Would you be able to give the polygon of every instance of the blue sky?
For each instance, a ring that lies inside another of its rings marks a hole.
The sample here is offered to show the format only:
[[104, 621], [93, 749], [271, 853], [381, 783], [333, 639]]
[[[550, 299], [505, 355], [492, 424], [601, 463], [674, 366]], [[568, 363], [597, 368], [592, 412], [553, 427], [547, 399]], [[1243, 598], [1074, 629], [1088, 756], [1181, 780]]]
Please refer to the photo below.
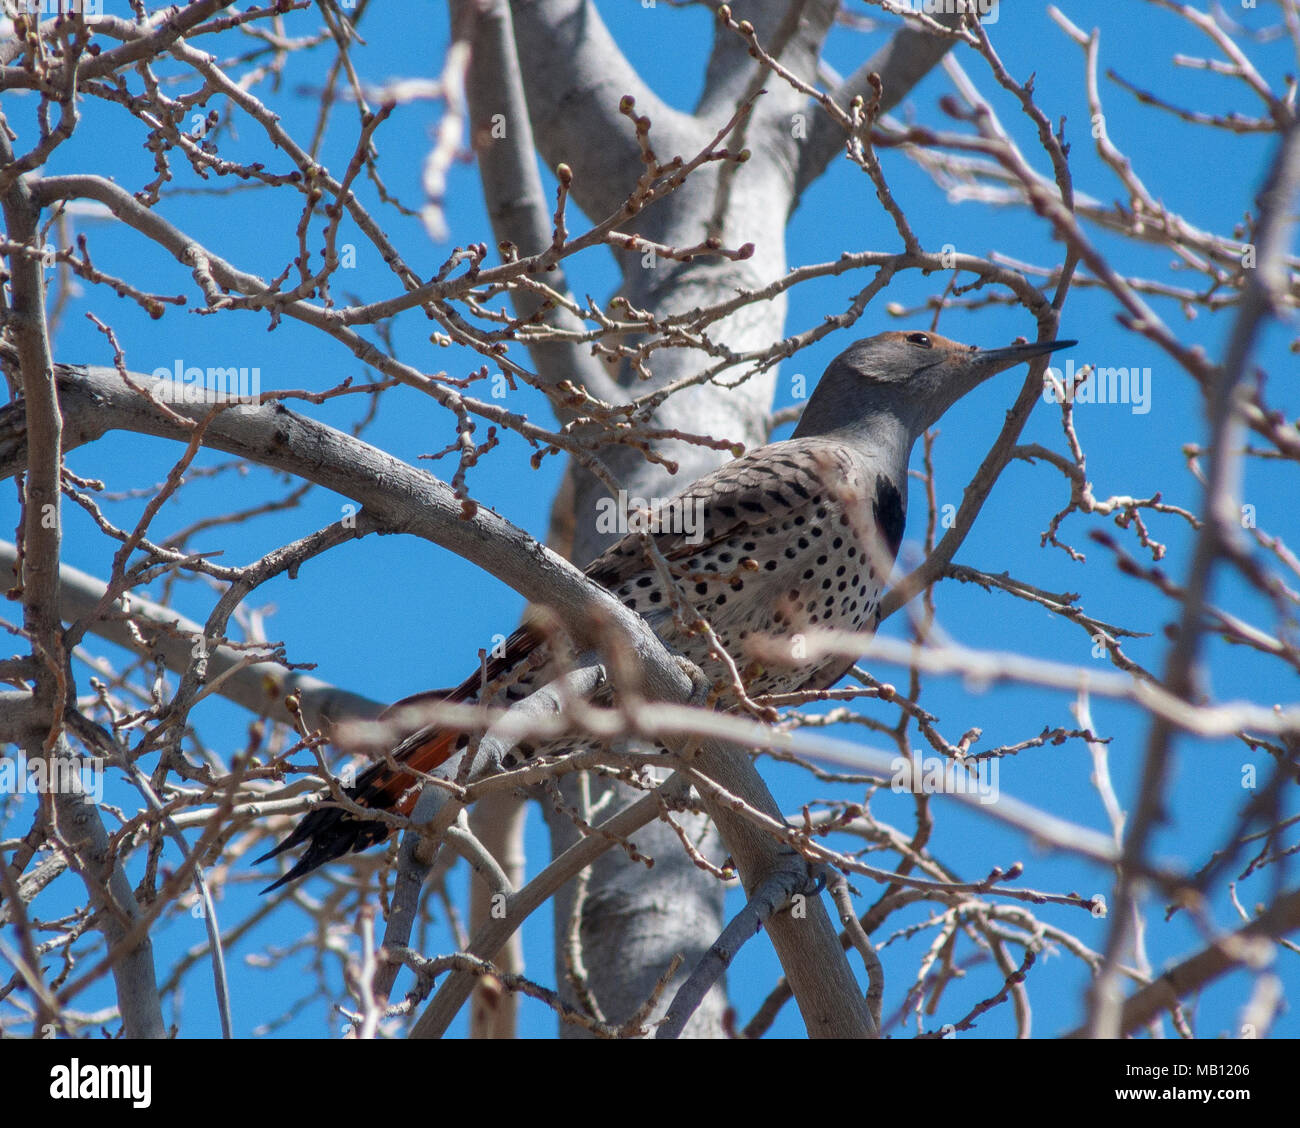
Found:
[[[250, 603], [266, 611], [266, 631], [325, 680], [383, 701], [459, 681], [493, 634], [510, 630], [524, 607], [516, 593], [434, 545], [407, 537], [365, 538], [260, 589]], [[55, 342], [60, 361], [112, 363], [104, 337], [82, 316], [88, 310], [113, 325], [134, 371], [186, 363], [259, 367], [264, 389], [321, 388], [368, 375], [343, 347], [289, 322], [269, 332], [263, 315], [202, 316], [188, 272], [133, 233], [105, 221], [84, 224], [97, 267], [188, 298], [157, 322], [103, 288], [86, 290], [69, 306]], [[1065, 306], [1061, 334], [1081, 342], [1063, 361], [1150, 368], [1151, 410], [1140, 415], [1124, 404], [1078, 406], [1076, 420], [1096, 497], [1163, 493], [1167, 502], [1196, 509], [1201, 493], [1181, 450], [1206, 435], [1200, 403], [1188, 378], [1148, 342], [1116, 325], [1114, 301], [1101, 290], [1074, 289]], [[1049, 467], [1014, 463], [1002, 477], [957, 561], [1057, 591], [1078, 591], [1089, 614], [1152, 633], [1124, 648], [1147, 668], [1161, 669], [1172, 607], [1117, 571], [1087, 532], [1107, 528], [1136, 556], [1137, 542], [1101, 518], [1070, 517], [1060, 534], [1089, 557], [1083, 565], [1038, 540], [1069, 494], [1063, 479]], [[1226, 234], [1252, 205], [1273, 140], [1194, 128], [1103, 82], [1108, 131], [1161, 201], [1195, 225]], [[1180, 20], [1147, 4], [1064, 1], [1058, 6], [1084, 28], [1100, 23], [1103, 66], [1180, 104], [1215, 112], [1260, 112], [1242, 83], [1172, 64], [1174, 54], [1213, 55], [1212, 46]], [[1107, 202], [1125, 193], [1091, 146], [1081, 53], [1036, 5], [1010, 5], [990, 34], [1013, 76], [1036, 72], [1037, 100], [1053, 121], [1065, 116], [1076, 189]], [[1041, 223], [1013, 210], [952, 203], [899, 151], [882, 152], [884, 170], [923, 244], [1055, 266], [1063, 252]], [[274, 277], [293, 256], [294, 196], [257, 190], [214, 198], [178, 163], [177, 192], [158, 205], [163, 214], [243, 269]], [[1156, 838], [1158, 858], [1194, 870], [1236, 817], [1243, 763], [1267, 764], [1234, 742], [1180, 742], [1169, 823]], [[713, 33], [704, 9], [603, 0], [596, 4], [634, 67], [674, 107], [692, 107]], [[959, 643], [1083, 665], [1095, 662], [1083, 632], [1021, 602], [948, 582], [937, 589], [938, 621]], [[1093, 865], [1045, 853], [988, 818], [940, 805], [933, 852], [972, 879], [1022, 860], [1025, 887], [1111, 896], [1111, 875]], [[898, 240], [862, 172], [840, 160], [808, 191], [786, 234], [790, 265], [832, 261], [844, 251], [896, 248]], [[1031, 736], [1046, 726], [1074, 727], [1067, 696], [1022, 688], [983, 693], [958, 679], [929, 679], [923, 701], [951, 740], [978, 724], [984, 749]], [[426, 76], [440, 67], [448, 36], [442, 6], [391, 0], [367, 19], [355, 61], [367, 81]], [[1085, 747], [1075, 740], [1004, 761], [1003, 791], [1101, 831], [1107, 829]], [[945, 416], [935, 453], [939, 502], [957, 504], [1023, 379], [1023, 368], [990, 381]], [[555, 457], [528, 471], [524, 444], [509, 437], [470, 474], [472, 495], [541, 538], [562, 463]], [[51, 172], [101, 171], [133, 191], [152, 177], [152, 158], [121, 111], [83, 98], [83, 125], [51, 162]], [[303, 923], [284, 907], [230, 953], [236, 1032], [246, 1035], [290, 1005], [304, 987], [291, 972], [303, 956], [270, 973], [242, 965], [246, 953], [296, 937]], [[433, 245], [416, 221], [376, 207], [387, 232], [416, 267], [430, 274], [455, 245], [493, 241], [472, 164], [461, 163], [449, 174], [447, 244]], [[890, 318], [886, 302], [915, 307], [943, 290], [947, 277], [903, 275], [850, 332], [830, 336], [781, 367], [776, 404], [788, 403], [795, 374], [815, 375], [854, 338], [929, 323]], [[114, 434], [69, 456], [69, 468], [121, 492], [161, 481], [179, 451], [171, 443]], [[298, 507], [198, 540], [238, 565], [339, 518], [342, 498], [314, 489]], [[405, 389], [388, 393], [366, 440], [410, 461], [447, 445], [450, 420], [431, 401]], [[187, 487], [154, 524], [158, 533], [287, 492], [271, 474], [227, 472]], [[379, 136], [382, 170], [392, 192], [418, 206], [420, 165], [441, 107], [420, 102], [398, 110]], [[1217, 699], [1294, 702], [1296, 682], [1250, 652], [1209, 641], [1207, 680]], [[1071, 955], [1042, 957], [1030, 985], [1039, 1035], [1074, 1025], [1086, 971]], [[1117, 792], [1127, 807], [1135, 796], [1146, 722], [1133, 708], [1095, 700], [1094, 723], [1108, 737]], [[1261, 526], [1295, 546], [1300, 532], [1283, 470], [1250, 460], [1244, 493]], [[943, 316], [940, 333], [991, 347], [1035, 330], [1026, 312], [999, 308]], [[461, 375], [480, 366], [475, 356], [429, 346], [430, 324], [417, 311], [389, 327], [404, 360]], [[780, 971], [762, 936], [744, 948], [730, 975], [733, 1003], [746, 1021]], [[785, 331], [801, 332], [843, 308], [867, 274], [795, 288]], [[322, 55], [290, 60], [284, 85], [305, 94], [273, 103], [295, 137], [311, 135]], [[1198, 286], [1170, 269], [1170, 252], [1092, 231], [1122, 272]], [[1289, 332], [1273, 326], [1259, 356], [1273, 404], [1297, 415]], [[113, 549], [75, 506], [66, 506], [66, 560], [105, 576]], [[1165, 926], [1162, 903], [1150, 901], [1148, 942], [1155, 967], [1193, 952], [1202, 941], [1185, 916]], [[1196, 1001], [1198, 1031], [1233, 1033], [1245, 992], [1234, 975]], [[393, 292], [384, 264], [362, 244], [355, 273], [335, 277], [335, 296], [370, 300]], [[1191, 318], [1159, 299], [1155, 308], [1188, 341], [1220, 356], [1231, 314]], [[221, 754], [242, 747], [249, 718], [233, 707], [211, 702], [193, 717]], [[186, 975], [181, 1032], [214, 1033], [217, 1028], [205, 963]], [[618, 281], [610, 259], [599, 249], [565, 265], [574, 292], [606, 297]], [[800, 770], [764, 761], [761, 771], [788, 811], [826, 792]], [[951, 987], [929, 1029], [995, 992], [998, 978], [983, 967]], [[936, 69], [895, 113], [949, 128], [936, 104], [952, 84]], [[1163, 565], [1176, 580], [1185, 574], [1191, 540], [1183, 521], [1153, 516], [1151, 534], [1170, 548]], [[887, 948], [890, 1013], [932, 933]], [[155, 938], [160, 968], [203, 939], [201, 921], [179, 917]], [[837, 29], [825, 55], [846, 74], [884, 41]], [[284, 163], [245, 119], [220, 147], [232, 159]], [[1233, 579], [1222, 575], [1213, 596], [1251, 621], [1269, 626], [1269, 608]], [[1284, 41], [1247, 45], [1260, 71], [1278, 88], [1296, 61]], [[526, 931], [528, 974], [551, 981], [549, 924], [541, 913]], [[1038, 914], [1100, 949], [1106, 924], [1049, 905]], [[225, 927], [249, 914], [264, 875], [248, 873], [218, 908]], [[338, 111], [322, 159], [338, 174], [355, 142], [355, 120]], [[1049, 170], [1013, 100], [998, 93], [993, 105], [1040, 171]], [[1064, 450], [1057, 410], [1041, 403], [1022, 440]], [[296, 409], [347, 430], [364, 408], [346, 398]], [[216, 596], [203, 581], [177, 584], [175, 607], [203, 619]], [[341, 1020], [312, 1005], [281, 1030], [313, 1037], [336, 1030]], [[924, 526], [923, 495], [914, 493], [903, 557], [915, 563]], [[880, 794], [872, 811], [907, 829], [911, 799]], [[523, 1033], [550, 1036], [551, 1014], [525, 1001]], [[988, 96], [995, 87], [978, 57], [959, 49], [958, 59]], [[509, 406], [546, 422], [546, 402], [523, 388]], [[1011, 1033], [1007, 1008], [984, 1017], [973, 1037]], [[16, 99], [5, 110], [30, 146], [33, 113]], [[538, 817], [529, 833], [530, 871], [548, 856]], [[118, 525], [130, 525], [145, 502], [136, 498], [108, 507]], [[1234, 924], [1221, 888], [1208, 909], [1220, 927]], [[798, 1015], [788, 1006], [774, 1032], [799, 1035]], [[1242, 903], [1269, 896], [1268, 879], [1242, 888]], [[15, 525], [13, 491], [4, 493], [0, 523]], [[1300, 1034], [1295, 1014], [1281, 1015], [1276, 1032]], [[1272, 18], [1269, 10], [1238, 13], [1252, 27]], [[1300, 977], [1282, 961], [1277, 970], [1294, 988]], [[878, 676], [904, 680], [902, 671], [873, 666]], [[312, 15], [298, 17], [297, 34], [316, 26]], [[883, 629], [904, 638], [903, 615]], [[106, 988], [85, 1005], [107, 1005]]]

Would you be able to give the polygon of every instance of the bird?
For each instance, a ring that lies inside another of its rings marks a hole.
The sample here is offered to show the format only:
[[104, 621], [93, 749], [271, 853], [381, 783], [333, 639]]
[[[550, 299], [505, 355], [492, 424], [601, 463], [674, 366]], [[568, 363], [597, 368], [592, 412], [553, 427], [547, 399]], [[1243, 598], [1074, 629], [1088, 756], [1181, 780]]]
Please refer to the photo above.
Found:
[[[955, 402], [996, 373], [1078, 343], [1061, 339], [982, 350], [924, 331], [891, 331], [857, 341], [833, 359], [814, 389], [790, 438], [755, 447], [655, 506], [646, 527], [672, 573], [674, 590], [668, 590], [636, 531], [622, 536], [587, 567], [586, 575], [645, 618], [669, 649], [695, 662], [715, 684], [714, 707], [735, 707], [734, 679], [716, 651], [720, 646], [732, 659], [748, 697], [829, 688], [854, 664], [840, 655], [796, 659], [794, 647], [780, 663], [772, 660], [772, 639], [792, 639], [810, 630], [874, 632], [886, 583], [904, 538], [909, 458], [913, 445]], [[467, 734], [432, 723], [407, 736], [344, 791], [359, 806], [408, 816], [419, 796], [418, 773], [429, 773], [469, 743]], [[479, 668], [454, 689], [405, 699], [509, 705], [556, 677], [545, 634], [526, 622]], [[254, 864], [306, 843], [297, 862], [263, 892], [273, 891], [348, 853], [365, 849], [388, 838], [392, 825], [323, 803], [310, 810], [288, 836]], [[519, 747], [520, 757], [575, 747], [572, 740], [552, 748]], [[701, 632], [681, 612], [683, 602], [713, 630]], [[512, 751], [501, 762], [509, 769], [519, 761]]]

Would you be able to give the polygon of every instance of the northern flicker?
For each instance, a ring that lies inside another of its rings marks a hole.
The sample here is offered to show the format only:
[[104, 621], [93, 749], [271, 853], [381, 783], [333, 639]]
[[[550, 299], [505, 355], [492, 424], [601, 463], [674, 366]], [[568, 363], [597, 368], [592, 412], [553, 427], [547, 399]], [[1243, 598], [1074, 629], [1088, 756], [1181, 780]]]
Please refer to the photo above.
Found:
[[[771, 642], [815, 629], [874, 632], [881, 598], [904, 531], [909, 458], [914, 442], [958, 399], [997, 372], [1077, 343], [1060, 340], [981, 350], [926, 332], [890, 332], [856, 342], [830, 362], [790, 439], [764, 445], [724, 465], [657, 507], [646, 527], [674, 574], [675, 592], [668, 592], [635, 532], [614, 543], [585, 572], [647, 620], [669, 649], [690, 658], [715, 682], [719, 708], [735, 703], [730, 674], [712, 651], [716, 642], [731, 656], [750, 696], [830, 687], [853, 664], [841, 657], [771, 662]], [[553, 679], [543, 635], [526, 624], [509, 637], [503, 651], [442, 699], [476, 703], [485, 684], [488, 703], [508, 705]], [[310, 812], [287, 838], [258, 862], [305, 842], [302, 857], [269, 891], [347, 853], [383, 841], [390, 827], [323, 805]], [[417, 777], [380, 761], [362, 773], [348, 794], [361, 805], [409, 815], [418, 795]], [[420, 773], [430, 772], [467, 744], [465, 735], [429, 724], [401, 742], [389, 759]], [[683, 603], [711, 625], [714, 639], [691, 627], [680, 611]]]

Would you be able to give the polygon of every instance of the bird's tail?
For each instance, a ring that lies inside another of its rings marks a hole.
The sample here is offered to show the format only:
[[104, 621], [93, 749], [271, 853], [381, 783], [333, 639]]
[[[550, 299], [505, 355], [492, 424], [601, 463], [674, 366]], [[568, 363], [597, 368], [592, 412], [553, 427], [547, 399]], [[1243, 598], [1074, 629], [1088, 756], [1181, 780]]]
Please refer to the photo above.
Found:
[[[398, 746], [392, 754], [400, 769], [395, 770], [385, 762], [376, 763], [362, 773], [354, 785], [343, 790], [358, 805], [402, 815], [410, 815], [419, 792], [417, 773], [431, 772], [450, 758], [456, 748], [460, 734], [454, 730], [424, 729]], [[392, 827], [383, 820], [368, 820], [336, 806], [321, 806], [309, 812], [287, 838], [255, 861], [259, 864], [303, 843], [307, 844], [306, 851], [287, 872], [262, 892], [268, 893], [311, 872], [324, 864], [348, 853], [360, 851], [385, 840]]]
[[[466, 742], [462, 733], [429, 724], [402, 740], [387, 757], [368, 768], [344, 793], [357, 805], [405, 816], [413, 810], [420, 791], [420, 777], [442, 765]], [[387, 839], [392, 828], [384, 820], [369, 820], [337, 806], [319, 806], [308, 813], [289, 836], [253, 863], [257, 865], [306, 842], [302, 856], [284, 875], [263, 890], [265, 894], [308, 874], [324, 864], [351, 852], [358, 852]], [[508, 673], [537, 647], [541, 637], [525, 626], [510, 636], [502, 652], [453, 690], [424, 693], [402, 700], [385, 711], [384, 718], [416, 703], [473, 701], [482, 688]]]

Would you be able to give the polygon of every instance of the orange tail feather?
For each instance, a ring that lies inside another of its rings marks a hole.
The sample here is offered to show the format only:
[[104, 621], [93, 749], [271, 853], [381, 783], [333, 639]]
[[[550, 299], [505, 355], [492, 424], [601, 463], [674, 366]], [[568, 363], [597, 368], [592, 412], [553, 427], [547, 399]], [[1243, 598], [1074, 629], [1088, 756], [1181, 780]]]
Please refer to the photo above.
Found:
[[[372, 764], [344, 794], [363, 807], [409, 816], [420, 793], [420, 774], [428, 774], [451, 758], [458, 746], [461, 734], [431, 725], [422, 728], [399, 743], [390, 758], [399, 766], [395, 770], [387, 760]], [[301, 844], [308, 844], [302, 856], [291, 869], [262, 892], [270, 892], [347, 853], [361, 851], [388, 838], [391, 828], [385, 821], [364, 819], [336, 806], [321, 806], [310, 811], [288, 837], [254, 863], [259, 864]], [[536, 647], [542, 639], [525, 625], [512, 633], [503, 652], [488, 663], [485, 679], [490, 682], [512, 668]], [[407, 698], [386, 710], [385, 716], [404, 706], [423, 701], [463, 702], [474, 699], [485, 680], [483, 671], [470, 677], [454, 690], [429, 692]]]

